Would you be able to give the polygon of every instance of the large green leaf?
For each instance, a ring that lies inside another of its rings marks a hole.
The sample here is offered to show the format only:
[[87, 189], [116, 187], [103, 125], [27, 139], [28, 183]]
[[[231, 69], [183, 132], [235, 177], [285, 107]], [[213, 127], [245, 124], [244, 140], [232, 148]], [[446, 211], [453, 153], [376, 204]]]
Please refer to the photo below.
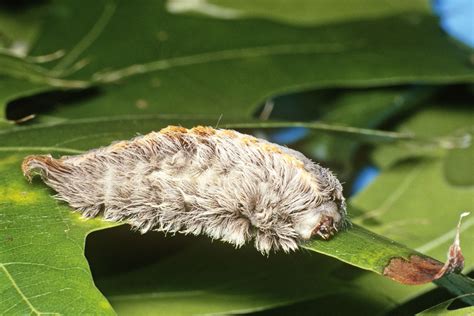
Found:
[[[221, 244], [211, 244], [206, 240], [199, 240], [187, 249], [165, 259], [154, 265], [107, 280], [98, 280], [98, 285], [111, 301], [118, 313], [134, 315], [152, 314], [171, 315], [184, 315], [218, 313], [239, 313], [259, 310], [303, 300], [314, 297], [324, 296], [338, 291], [338, 286], [344, 283], [344, 279], [332, 276], [342, 265], [328, 258], [301, 253], [289, 255], [276, 255], [266, 258], [257, 253], [252, 247], [236, 250], [229, 246]], [[313, 271], [317, 267], [318, 271], [311, 273], [303, 273], [303, 271]]]
[[[468, 183], [461, 185], [451, 183], [451, 170], [445, 167], [453, 153], [453, 149], [444, 149], [432, 144], [415, 144], [400, 143], [379, 146], [374, 155], [376, 162], [384, 168], [380, 177], [366, 190], [352, 200], [353, 205], [365, 213], [355, 221], [364, 224], [372, 230], [442, 260], [445, 256], [445, 251], [454, 236], [453, 226], [462, 212], [472, 210], [474, 206], [474, 187]], [[434, 107], [420, 111], [400, 125], [399, 131], [415, 133], [420, 136], [437, 137], [449, 143], [448, 147], [459, 146], [464, 148], [455, 149], [455, 153], [459, 155], [457, 167], [465, 174], [472, 176], [472, 144], [468, 141], [472, 136], [472, 121], [471, 110], [465, 107], [451, 108]], [[468, 245], [474, 244], [474, 218], [467, 218], [463, 226], [462, 240], [465, 245], [464, 251], [467, 258], [474, 257], [474, 248]], [[472, 269], [474, 265], [468, 261], [467, 268]]]
[[[348, 312], [352, 309], [355, 315], [377, 314], [390, 309], [427, 288], [401, 285], [378, 276], [355, 270], [333, 259], [306, 252], [300, 252], [289, 255], [273, 254], [268, 258], [261, 257], [251, 246], [238, 250], [233, 250], [231, 246], [219, 244], [211, 244], [200, 238], [184, 250], [161, 259], [158, 263], [126, 273], [96, 280], [99, 288], [103, 291], [119, 314], [136, 315], [148, 314], [161, 315], [227, 314], [253, 312], [286, 305], [287, 313], [292, 313], [291, 304], [307, 301], [316, 302], [305, 315], [312, 315], [317, 305], [320, 313], [335, 311], [339, 313]], [[347, 234], [341, 233], [332, 241], [313, 244], [313, 248], [362, 266], [373, 268], [380, 265], [392, 255], [410, 254], [410, 250], [359, 228]], [[372, 291], [375, 287], [384, 291]]]
[[[377, 9], [368, 17], [364, 13], [370, 1], [361, 1], [355, 4], [360, 17], [312, 26], [300, 26], [283, 24], [262, 19], [225, 20], [200, 16], [168, 13], [162, 1], [144, 1], [139, 4], [135, 2], [59, 1], [51, 3], [48, 8], [49, 13], [32, 54], [37, 55], [47, 54], [63, 48], [67, 55], [47, 66], [55, 71], [49, 75], [57, 75], [73, 66], [76, 61], [84, 59], [88, 61], [87, 66], [64, 79], [79, 79], [98, 83], [119, 80], [116, 84], [103, 86], [96, 98], [61, 109], [56, 115], [70, 117], [118, 115], [139, 112], [146, 113], [194, 113], [218, 115], [222, 113], [231, 116], [247, 116], [252, 114], [258, 104], [271, 95], [317, 87], [338, 86], [375, 86], [414, 82], [442, 83], [472, 81], [474, 77], [467, 63], [467, 55], [448, 41], [436, 25], [436, 19], [425, 9], [415, 8], [407, 1], [390, 10], [381, 7], [374, 2]], [[316, 17], [325, 16], [326, 10], [317, 10], [322, 5], [308, 0], [308, 11]], [[67, 82], [53, 82], [58, 86], [71, 87]], [[54, 85], [50, 79], [42, 81], [47, 85]], [[413, 12], [409, 19], [402, 12]], [[397, 30], [388, 36], [387, 30]]]
[[100, 220], [85, 221], [49, 196], [53, 192], [41, 185], [29, 185], [23, 178], [20, 167], [23, 155], [3, 153], [0, 156], [0, 235], [0, 313], [7, 315], [51, 313], [64, 314], [115, 314], [107, 300], [95, 289], [88, 265], [84, 256], [84, 246], [85, 236], [91, 231], [112, 226]]
[[[129, 125], [128, 133], [122, 128], [123, 122], [112, 121], [109, 125], [89, 123], [77, 124], [71, 123], [62, 128], [58, 126], [15, 128], [0, 131], [0, 154], [2, 158], [0, 162], [1, 181], [0, 198], [0, 232], [1, 236], [0, 253], [1, 274], [0, 291], [1, 295], [0, 310], [5, 313], [37, 313], [44, 312], [74, 314], [81, 313], [113, 313], [111, 307], [94, 285], [84, 254], [85, 237], [91, 231], [112, 226], [112, 224], [97, 220], [84, 221], [79, 215], [72, 213], [68, 207], [56, 201], [50, 196], [53, 192], [39, 182], [29, 185], [21, 173], [20, 165], [24, 156], [33, 152], [77, 153], [84, 149], [108, 142], [113, 138], [133, 135], [139, 126], [146, 127], [142, 122]], [[148, 129], [158, 125], [156, 121], [149, 120]], [[88, 131], [81, 137], [77, 137], [77, 132]]]
[[[383, 172], [369, 188], [357, 196], [353, 201], [354, 206], [365, 212], [361, 217], [355, 219], [356, 222], [365, 223], [368, 228], [382, 235], [392, 238], [420, 251], [431, 255], [440, 260], [444, 260], [446, 256], [446, 250], [453, 239], [455, 232], [454, 227], [461, 213], [474, 207], [473, 201], [474, 187], [458, 188], [450, 185], [443, 176], [442, 169], [442, 162], [429, 160], [414, 162], [406, 162]], [[464, 251], [467, 258], [474, 257], [474, 248], [469, 246], [474, 243], [474, 217], [465, 219], [462, 231], [462, 240], [465, 245]], [[468, 260], [467, 267], [474, 267]]]
[[[330, 258], [307, 252], [299, 252], [288, 255], [280, 254], [273, 254], [268, 258], [261, 256], [251, 247], [235, 250], [230, 246], [218, 243], [211, 244], [206, 239], [193, 240], [192, 245], [179, 253], [169, 256], [150, 266], [113, 277], [97, 280], [98, 287], [103, 291], [119, 314], [136, 315], [150, 314], [155, 315], [183, 315], [247, 313], [319, 298], [328, 300], [327, 305], [320, 307], [319, 311], [328, 311], [337, 296], [340, 305], [359, 295], [363, 296], [370, 286], [355, 281], [364, 275], [361, 271], [352, 270], [342, 263]], [[370, 315], [380, 311], [385, 307], [394, 305], [388, 296], [375, 293], [356, 306]], [[394, 284], [396, 289], [404, 287], [387, 280], [385, 284], [389, 288]]]
[[[9, 270], [4, 274], [13, 281], [6, 284], [3, 290], [9, 299], [17, 303], [15, 298], [26, 296], [26, 301], [40, 311], [50, 311], [52, 306], [63, 300], [56, 295], [36, 296], [46, 293], [55, 293], [59, 285], [72, 288], [87, 294], [84, 304], [96, 300], [105, 302], [93, 285], [83, 256], [83, 245], [86, 234], [94, 229], [110, 226], [100, 220], [82, 221], [65, 206], [60, 205], [49, 196], [51, 192], [39, 181], [29, 186], [21, 175], [19, 167], [22, 155], [38, 152], [77, 153], [89, 148], [107, 144], [113, 140], [131, 138], [137, 131], [144, 133], [158, 129], [173, 122], [189, 126], [207, 122], [196, 120], [130, 117], [121, 118], [72, 120], [63, 122], [14, 128], [0, 131], [0, 151], [5, 158], [3, 175], [4, 183], [10, 183], [2, 197], [5, 201], [0, 205], [0, 213], [4, 215], [1, 223], [5, 240], [12, 238], [12, 242], [2, 245], [2, 264]], [[409, 249], [359, 228], [354, 227], [327, 242], [317, 241], [305, 246], [309, 249], [329, 255], [349, 263], [380, 274], [394, 256], [408, 259], [414, 252]], [[259, 288], [253, 289], [253, 285], [246, 288], [249, 292], [246, 302], [232, 290], [225, 296], [202, 296], [197, 299], [210, 304], [197, 304], [196, 297], [183, 295], [174, 305], [167, 300], [157, 302], [149, 292], [143, 298], [153, 306], [163, 303], [171, 310], [185, 304], [193, 311], [224, 311], [268, 308], [285, 303], [315, 298], [319, 290], [315, 289], [311, 291], [307, 288], [307, 296], [302, 297], [303, 289], [299, 291], [268, 292], [268, 288]], [[64, 269], [74, 269], [80, 267], [79, 275], [63, 280], [53, 273], [63, 273]], [[9, 199], [18, 197], [36, 197], [29, 204], [15, 203]], [[127, 312], [134, 306], [128, 300], [125, 307], [111, 292], [110, 296], [113, 303], [119, 302], [119, 308], [124, 307]], [[134, 289], [127, 280], [127, 294], [119, 292], [126, 296], [138, 290], [145, 291], [141, 285]], [[41, 276], [32, 266], [52, 270], [51, 275]], [[23, 270], [8, 269], [14, 262], [24, 262]], [[40, 287], [30, 282], [35, 276], [43, 279]], [[327, 273], [315, 273], [314, 278], [324, 278]], [[32, 304], [34, 297], [41, 297], [41, 303]], [[251, 247], [251, 257], [261, 258]], [[77, 305], [70, 304], [69, 308], [79, 308], [81, 303], [77, 300]], [[229, 260], [229, 255], [224, 252], [221, 259]], [[160, 286], [179, 286], [165, 282]], [[282, 256], [283, 260], [294, 260], [289, 256]], [[271, 296], [257, 299], [262, 293]], [[301, 259], [303, 265], [309, 265], [306, 259]], [[28, 309], [28, 303], [18, 305]], [[242, 274], [237, 274], [235, 278], [240, 279]], [[63, 256], [61, 262], [56, 256]], [[140, 300], [134, 300], [139, 304], [144, 301]], [[8, 309], [10, 304], [1, 307]], [[26, 240], [35, 242], [30, 245]], [[122, 286], [116, 290], [125, 290]], [[58, 247], [50, 247], [53, 243]], [[200, 256], [205, 260], [208, 256]], [[305, 267], [301, 272], [309, 270]], [[321, 264], [321, 270], [326, 264]]]

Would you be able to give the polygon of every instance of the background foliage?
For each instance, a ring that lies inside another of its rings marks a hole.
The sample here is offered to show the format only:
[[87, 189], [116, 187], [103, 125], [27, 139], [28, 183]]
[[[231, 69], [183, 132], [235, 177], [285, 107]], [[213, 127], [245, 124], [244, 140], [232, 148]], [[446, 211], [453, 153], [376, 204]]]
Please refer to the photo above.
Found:
[[[0, 314], [57, 312], [66, 314], [99, 313], [179, 315], [220, 313], [281, 314], [394, 314], [446, 309], [451, 303], [449, 293], [432, 285], [404, 286], [376, 274], [353, 267], [334, 258], [380, 273], [388, 253], [405, 257], [415, 250], [444, 261], [460, 212], [473, 209], [474, 178], [472, 136], [473, 69], [471, 51], [450, 39], [440, 30], [427, 1], [401, 1], [357, 0], [350, 3], [329, 1], [224, 1], [88, 1], [5, 2], [0, 8], [0, 291]], [[124, 227], [97, 220], [85, 221], [49, 196], [53, 193], [37, 179], [31, 186], [23, 179], [19, 166], [23, 157], [31, 153], [72, 154], [164, 127], [169, 124], [188, 126], [200, 124], [247, 128], [241, 130], [292, 146], [324, 165], [332, 168], [343, 182], [353, 222], [383, 236], [366, 235], [360, 244], [347, 233], [330, 242], [306, 245], [329, 257], [306, 250], [289, 255], [275, 254], [265, 259], [251, 247], [239, 249], [203, 238], [152, 233], [142, 236]], [[462, 234], [467, 273], [473, 269], [474, 219], [471, 215], [463, 223]], [[357, 194], [360, 171], [375, 168], [381, 172], [369, 186]], [[371, 238], [382, 251], [381, 258], [361, 246]], [[277, 123], [280, 128], [262, 128]], [[380, 133], [373, 129], [397, 132]]]

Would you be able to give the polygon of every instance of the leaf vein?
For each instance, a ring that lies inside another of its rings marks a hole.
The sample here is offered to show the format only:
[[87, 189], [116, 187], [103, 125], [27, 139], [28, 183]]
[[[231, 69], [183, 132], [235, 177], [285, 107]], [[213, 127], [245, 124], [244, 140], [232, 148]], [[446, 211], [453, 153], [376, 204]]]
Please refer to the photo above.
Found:
[[3, 271], [11, 283], [14, 288], [20, 296], [25, 302], [34, 314], [39, 315], [44, 314], [36, 309], [22, 291], [12, 276], [7, 269], [5, 265], [0, 263], [0, 267]]

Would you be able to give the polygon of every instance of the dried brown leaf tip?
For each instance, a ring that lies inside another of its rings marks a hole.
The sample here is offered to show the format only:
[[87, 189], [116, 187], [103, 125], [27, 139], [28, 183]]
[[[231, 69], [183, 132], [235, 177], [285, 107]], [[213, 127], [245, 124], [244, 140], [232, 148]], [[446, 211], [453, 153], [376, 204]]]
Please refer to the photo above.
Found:
[[462, 271], [464, 264], [464, 257], [463, 257], [460, 245], [460, 230], [462, 218], [470, 214], [467, 212], [461, 214], [457, 227], [456, 234], [453, 244], [450, 247], [447, 254], [447, 260], [444, 265], [440, 262], [431, 258], [418, 255], [411, 255], [408, 260], [403, 258], [397, 257], [391, 259], [389, 263], [385, 268], [383, 272], [384, 275], [400, 283], [410, 285], [419, 285], [434, 281], [449, 273], [459, 273]]
[[326, 239], [331, 237], [347, 222], [345, 203], [340, 182], [330, 171], [313, 162], [297, 151], [231, 130], [216, 129], [200, 125], [190, 129], [179, 126], [168, 126], [160, 131], [141, 136], [128, 141], [116, 142], [106, 147], [91, 150], [83, 154], [55, 159], [49, 155], [39, 155], [26, 157], [21, 168], [28, 179], [36, 174], [40, 174], [45, 183], [57, 192], [56, 198], [66, 202], [85, 217], [95, 217], [101, 215], [108, 221], [127, 221], [136, 229], [144, 233], [151, 230], [173, 233], [202, 234], [231, 243], [238, 247], [251, 241], [260, 252], [267, 254], [271, 251], [282, 250], [286, 252], [298, 249], [300, 243], [316, 235]]

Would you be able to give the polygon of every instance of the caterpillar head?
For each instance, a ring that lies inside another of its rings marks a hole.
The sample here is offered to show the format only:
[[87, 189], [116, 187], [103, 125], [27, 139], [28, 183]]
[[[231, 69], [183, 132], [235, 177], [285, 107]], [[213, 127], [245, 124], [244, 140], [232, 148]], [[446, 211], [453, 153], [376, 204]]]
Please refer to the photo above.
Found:
[[297, 220], [294, 227], [299, 236], [303, 240], [308, 240], [314, 236], [318, 236], [324, 239], [328, 239], [336, 233], [343, 227], [346, 225], [345, 210], [345, 202], [343, 201], [337, 202], [331, 200], [324, 202], [316, 208], [303, 213]]
[[298, 249], [300, 244], [314, 237], [325, 239], [329, 239], [341, 229], [349, 223], [346, 217], [345, 204], [344, 200], [336, 201], [328, 200], [313, 208], [302, 210], [289, 216], [290, 220], [287, 218], [277, 216], [270, 221], [269, 229], [265, 229], [262, 224], [255, 233], [255, 246], [261, 252], [268, 255], [271, 250], [277, 251], [281, 249], [286, 252]]
[[321, 201], [315, 206], [302, 213], [296, 220], [294, 228], [302, 240], [307, 240], [315, 236], [318, 236], [324, 239], [328, 239], [349, 223], [347, 217], [345, 200], [342, 194], [342, 186], [336, 177], [327, 169], [317, 166], [311, 170], [320, 192]]
[[316, 165], [313, 174], [317, 172], [314, 177], [315, 185], [308, 191], [292, 185], [287, 186], [284, 190], [274, 186], [270, 183], [260, 183], [261, 192], [265, 192], [256, 204], [252, 204], [248, 209], [253, 211], [243, 213], [248, 214], [250, 225], [258, 229], [254, 231], [256, 248], [262, 253], [267, 254], [271, 251], [282, 250], [286, 252], [298, 249], [300, 244], [314, 237], [328, 239], [335, 234], [348, 223], [346, 212], [345, 200], [342, 194], [342, 186], [335, 176], [328, 170]]

